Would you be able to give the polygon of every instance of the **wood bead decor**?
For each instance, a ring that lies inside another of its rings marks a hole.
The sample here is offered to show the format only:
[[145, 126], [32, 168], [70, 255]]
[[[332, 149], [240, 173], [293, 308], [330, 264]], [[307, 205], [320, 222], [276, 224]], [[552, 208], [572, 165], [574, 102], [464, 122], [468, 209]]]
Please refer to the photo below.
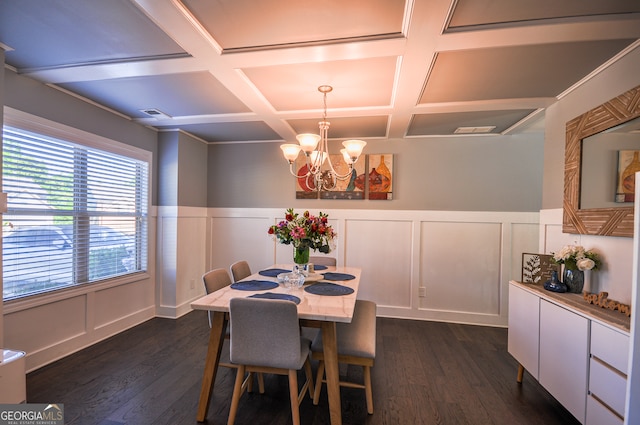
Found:
[[599, 294], [591, 293], [585, 291], [583, 294], [584, 299], [590, 304], [594, 304], [603, 308], [607, 308], [610, 310], [618, 310], [619, 312], [624, 314], [629, 318], [631, 314], [631, 306], [623, 304], [613, 300], [608, 299], [608, 292], [600, 292]]

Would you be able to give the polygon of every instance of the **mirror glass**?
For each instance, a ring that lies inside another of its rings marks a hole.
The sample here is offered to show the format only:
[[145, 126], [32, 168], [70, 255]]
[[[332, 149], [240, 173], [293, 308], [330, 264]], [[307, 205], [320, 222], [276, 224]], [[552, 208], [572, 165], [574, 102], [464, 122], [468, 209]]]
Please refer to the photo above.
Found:
[[633, 206], [634, 178], [634, 173], [640, 165], [638, 161], [638, 152], [640, 152], [640, 117], [583, 139], [582, 146], [580, 197], [579, 209], [598, 208], [617, 208]]

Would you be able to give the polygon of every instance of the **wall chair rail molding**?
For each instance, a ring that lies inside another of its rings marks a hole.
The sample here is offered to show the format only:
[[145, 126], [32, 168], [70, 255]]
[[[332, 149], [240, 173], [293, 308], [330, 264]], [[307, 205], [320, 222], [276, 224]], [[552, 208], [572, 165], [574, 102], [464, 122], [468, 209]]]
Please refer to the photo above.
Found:
[[640, 116], [640, 85], [601, 105], [573, 119], [566, 124], [566, 140], [564, 178], [563, 225], [563, 233], [629, 237], [633, 237], [633, 206], [594, 208], [580, 208], [581, 181], [583, 170], [581, 169], [583, 150], [583, 139], [617, 126]]

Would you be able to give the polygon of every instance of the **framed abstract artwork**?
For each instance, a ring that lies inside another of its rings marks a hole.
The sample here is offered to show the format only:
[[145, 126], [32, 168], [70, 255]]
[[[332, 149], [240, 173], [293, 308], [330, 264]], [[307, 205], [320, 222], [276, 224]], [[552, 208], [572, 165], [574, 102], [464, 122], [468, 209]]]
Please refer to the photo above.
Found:
[[640, 162], [639, 157], [640, 151], [634, 150], [619, 150], [618, 155], [617, 186], [616, 191], [615, 202], [619, 203], [634, 202], [635, 188], [635, 173], [640, 170]]
[[367, 175], [368, 183], [368, 199], [373, 200], [393, 200], [393, 154], [371, 154], [366, 157], [368, 157], [368, 171]]
[[[335, 188], [320, 191], [320, 199], [364, 199], [364, 186], [358, 183], [364, 179], [365, 169], [365, 162], [363, 157], [355, 163], [350, 175], [347, 179], [342, 180], [338, 179], [335, 183]], [[345, 175], [349, 172], [349, 168], [341, 154], [330, 154], [329, 157], [336, 173], [340, 175]], [[329, 182], [329, 186], [333, 185], [333, 182]], [[329, 169], [325, 162], [326, 169]]]
[[[313, 176], [295, 179], [296, 191], [296, 199], [364, 199], [365, 182], [365, 158], [362, 157], [355, 165], [349, 176], [345, 180], [336, 179], [334, 184], [333, 178], [329, 172], [330, 169], [327, 160], [323, 166], [323, 179], [325, 179], [325, 185], [332, 188], [317, 191]], [[341, 154], [329, 154], [330, 160], [333, 165], [335, 172], [340, 175], [345, 175], [349, 174], [349, 168]], [[305, 157], [300, 154], [295, 163], [295, 169], [298, 175], [305, 175], [308, 170]]]

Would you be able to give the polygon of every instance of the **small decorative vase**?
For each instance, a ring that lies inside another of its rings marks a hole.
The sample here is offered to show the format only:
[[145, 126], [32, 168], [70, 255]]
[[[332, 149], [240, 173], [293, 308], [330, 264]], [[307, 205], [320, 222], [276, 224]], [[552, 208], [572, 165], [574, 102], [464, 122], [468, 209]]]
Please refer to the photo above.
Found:
[[567, 286], [562, 282], [558, 278], [557, 270], [553, 270], [550, 280], [544, 283], [544, 288], [549, 291], [562, 293], [567, 291]]
[[307, 245], [303, 247], [294, 247], [294, 257], [295, 269], [301, 273], [306, 276], [308, 275], [308, 265], [309, 261], [310, 249]]
[[584, 285], [584, 272], [581, 270], [567, 268], [565, 267], [563, 275], [563, 282], [567, 287], [567, 292], [576, 293], [582, 293]]

